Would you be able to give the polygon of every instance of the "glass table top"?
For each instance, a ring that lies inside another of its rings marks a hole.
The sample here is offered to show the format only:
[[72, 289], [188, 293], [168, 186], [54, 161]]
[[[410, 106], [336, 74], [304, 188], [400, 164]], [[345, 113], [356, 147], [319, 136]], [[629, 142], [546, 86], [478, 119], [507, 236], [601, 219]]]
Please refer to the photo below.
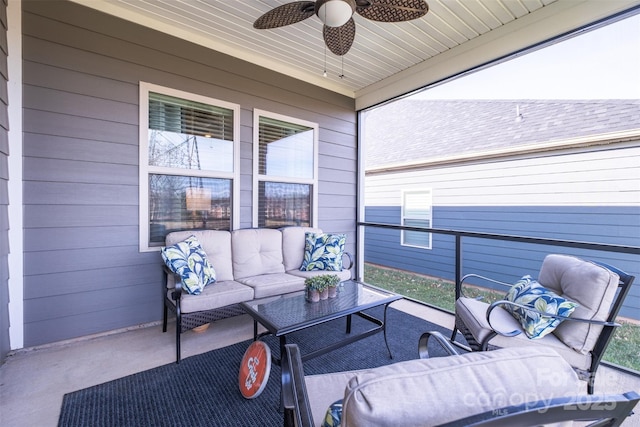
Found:
[[373, 307], [384, 305], [402, 298], [402, 296], [355, 281], [347, 281], [339, 283], [337, 297], [313, 303], [306, 300], [304, 291], [292, 294], [270, 297], [247, 302], [242, 304], [248, 312], [274, 335], [282, 335], [303, 328], [307, 326], [342, 317]]

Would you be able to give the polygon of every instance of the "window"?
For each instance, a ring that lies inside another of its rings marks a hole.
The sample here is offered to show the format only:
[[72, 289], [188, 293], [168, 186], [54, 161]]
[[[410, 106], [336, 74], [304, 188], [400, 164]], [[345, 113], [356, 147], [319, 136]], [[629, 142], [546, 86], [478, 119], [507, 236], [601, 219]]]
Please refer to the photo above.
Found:
[[239, 106], [193, 94], [140, 82], [140, 250], [145, 251], [162, 246], [168, 232], [198, 228], [229, 230], [236, 228], [237, 216], [237, 191]]
[[[432, 193], [430, 189], [423, 191], [404, 191], [402, 195], [402, 225], [407, 226], [432, 228]], [[431, 249], [431, 233], [403, 230], [401, 235], [402, 245], [427, 249]]]
[[276, 228], [289, 225], [308, 226], [315, 226], [317, 214], [317, 143], [318, 125], [300, 120], [258, 110], [254, 111], [254, 186], [257, 190], [254, 194], [254, 226], [259, 227]]

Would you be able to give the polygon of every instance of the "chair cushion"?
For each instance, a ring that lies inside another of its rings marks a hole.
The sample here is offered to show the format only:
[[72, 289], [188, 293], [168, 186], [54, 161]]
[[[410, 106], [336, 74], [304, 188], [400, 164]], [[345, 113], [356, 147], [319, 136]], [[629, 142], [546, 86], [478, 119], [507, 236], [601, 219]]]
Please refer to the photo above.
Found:
[[216, 282], [216, 274], [198, 240], [195, 236], [191, 236], [183, 241], [167, 246], [161, 248], [161, 255], [166, 265], [175, 273], [180, 276], [184, 288], [189, 294], [198, 295], [210, 283]]
[[299, 269], [302, 271], [314, 271], [318, 270], [329, 271], [342, 271], [342, 260], [346, 239], [346, 234], [333, 234], [323, 233], [319, 234], [307, 232], [305, 235], [305, 242], [304, 257]]
[[[545, 259], [541, 268], [538, 280], [545, 287], [579, 304], [572, 315], [573, 318], [589, 319], [602, 321], [606, 320], [619, 283], [619, 276], [605, 268], [589, 261], [566, 255], [550, 254]], [[553, 333], [568, 346], [584, 354], [592, 350], [603, 327], [579, 322], [565, 321], [557, 327]]]
[[285, 227], [281, 229], [282, 235], [282, 241], [283, 263], [286, 271], [294, 270], [299, 270], [300, 267], [304, 259], [305, 245], [305, 235], [307, 232], [321, 234], [322, 230], [318, 228], [292, 226], [290, 227]]
[[[511, 287], [505, 296], [505, 300], [521, 304], [546, 313], [568, 317], [572, 314], [578, 304], [574, 302], [561, 297], [544, 287], [527, 275]], [[563, 320], [551, 317], [545, 317], [534, 311], [527, 310], [517, 306], [505, 305], [505, 309], [511, 313], [521, 324], [526, 335], [532, 339], [539, 339], [552, 332]]]
[[[552, 333], [540, 339], [531, 340], [524, 333], [513, 337], [498, 335], [489, 340], [491, 346], [506, 348], [511, 347], [552, 348], [574, 367], [586, 371], [591, 365], [591, 353], [584, 354], [577, 352], [566, 345]], [[489, 304], [472, 298], [463, 297], [456, 301], [456, 316], [459, 316], [470, 332], [478, 342], [484, 341], [493, 331], [486, 320], [486, 314]], [[518, 321], [504, 309], [498, 307], [492, 311], [491, 318], [492, 326], [502, 332], [509, 332], [522, 329]]]
[[233, 266], [233, 274], [235, 280], [266, 274], [279, 273], [285, 273], [282, 252], [282, 234], [279, 230], [271, 229], [242, 229], [233, 231], [231, 237], [231, 243]]
[[463, 355], [401, 362], [356, 374], [349, 382], [345, 390], [343, 404], [342, 426], [424, 426], [427, 419], [429, 425], [437, 425], [487, 411], [524, 402], [578, 394], [584, 388], [570, 365], [552, 349], [510, 348], [487, 352], [475, 352]]

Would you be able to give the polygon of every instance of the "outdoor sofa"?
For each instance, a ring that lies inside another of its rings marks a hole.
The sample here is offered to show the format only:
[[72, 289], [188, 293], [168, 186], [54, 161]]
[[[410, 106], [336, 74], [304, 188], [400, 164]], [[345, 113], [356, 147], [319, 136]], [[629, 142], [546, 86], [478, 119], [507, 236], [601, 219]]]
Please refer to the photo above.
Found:
[[[180, 361], [180, 337], [182, 333], [210, 322], [245, 313], [239, 304], [256, 299], [296, 292], [304, 290], [305, 278], [325, 274], [337, 274], [342, 281], [350, 279], [353, 262], [350, 254], [344, 251], [345, 235], [324, 233], [318, 228], [292, 226], [279, 229], [256, 228], [231, 231], [207, 230], [191, 230], [168, 233], [165, 240], [165, 250], [195, 239], [206, 255], [206, 259], [214, 270], [215, 280], [202, 288], [199, 294], [187, 293], [182, 279], [165, 265], [165, 287], [163, 291], [163, 332], [167, 331], [168, 311], [176, 314], [176, 362]], [[343, 256], [349, 261], [343, 264]]]

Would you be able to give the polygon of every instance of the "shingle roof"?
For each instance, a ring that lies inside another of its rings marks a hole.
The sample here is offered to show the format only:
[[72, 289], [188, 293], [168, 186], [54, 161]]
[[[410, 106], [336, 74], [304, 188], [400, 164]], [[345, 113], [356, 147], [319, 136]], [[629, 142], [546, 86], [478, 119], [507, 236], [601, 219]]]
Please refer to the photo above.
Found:
[[[577, 137], [629, 130], [640, 129], [640, 100], [413, 100], [405, 99], [378, 108], [367, 113], [365, 137], [366, 151], [366, 169], [407, 162], [411, 162], [461, 154], [466, 154], [552, 141], [558, 141]], [[522, 115], [522, 120], [517, 120], [517, 111]]]

